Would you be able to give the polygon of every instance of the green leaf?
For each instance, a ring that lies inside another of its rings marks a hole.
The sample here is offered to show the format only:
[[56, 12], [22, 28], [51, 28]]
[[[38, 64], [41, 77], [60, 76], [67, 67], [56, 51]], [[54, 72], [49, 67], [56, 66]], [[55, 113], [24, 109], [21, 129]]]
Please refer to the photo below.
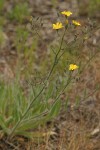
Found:
[[14, 134], [19, 135], [26, 137], [27, 138], [28, 138], [32, 139], [33, 137], [31, 132], [27, 131], [19, 131]]
[[9, 126], [13, 121], [13, 117], [11, 116], [5, 120], [5, 123], [8, 128]]
[[52, 97], [54, 86], [52, 83], [48, 88], [47, 93], [45, 97], [46, 101], [47, 100]]
[[19, 127], [18, 126], [17, 132], [20, 131], [25, 131], [36, 128], [37, 127], [42, 124], [44, 124], [45, 116], [41, 117], [42, 118], [39, 117], [38, 119], [34, 119], [33, 117], [33, 119], [25, 120], [23, 121]]
[[52, 108], [51, 109], [49, 116], [50, 117], [52, 118], [53, 117], [57, 116], [60, 110], [61, 106], [61, 101], [59, 100], [57, 100], [54, 104]]
[[2, 129], [5, 133], [9, 134], [9, 130], [6, 125], [4, 118], [0, 115], [0, 125]]
[[79, 107], [80, 101], [80, 96], [76, 96], [75, 106], [78, 107]]

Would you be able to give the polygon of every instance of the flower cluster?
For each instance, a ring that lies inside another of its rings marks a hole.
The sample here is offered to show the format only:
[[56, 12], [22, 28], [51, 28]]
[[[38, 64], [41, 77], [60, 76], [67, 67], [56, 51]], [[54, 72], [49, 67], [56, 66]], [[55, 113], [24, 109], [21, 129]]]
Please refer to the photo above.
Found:
[[[58, 30], [64, 27], [62, 23], [60, 22], [56, 22], [58, 23], [53, 24], [53, 29]], [[72, 12], [68, 11], [62, 11], [61, 14], [65, 16], [67, 18], [72, 15]], [[76, 26], [80, 26], [82, 25], [78, 22], [74, 20], [72, 20], [72, 24]], [[68, 24], [68, 18], [66, 21], [66, 24]]]
[[[60, 22], [56, 22], [58, 23], [53, 24], [53, 29], [58, 30], [64, 27], [62, 23]], [[66, 19], [67, 17], [66, 24], [68, 24], [68, 17], [72, 15], [72, 12], [68, 11], [62, 11], [61, 14], [64, 15], [65, 15]], [[79, 68], [80, 67], [75, 64], [70, 64], [69, 67], [70, 72], [71, 71], [75, 70]], [[75, 26], [81, 26], [81, 25], [78, 21], [74, 20], [72, 20], [72, 24]]]

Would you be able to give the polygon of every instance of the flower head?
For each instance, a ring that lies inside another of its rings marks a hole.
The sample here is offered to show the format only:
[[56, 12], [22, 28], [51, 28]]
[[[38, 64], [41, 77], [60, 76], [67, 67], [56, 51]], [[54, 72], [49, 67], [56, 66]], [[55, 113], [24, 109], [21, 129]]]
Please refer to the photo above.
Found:
[[76, 26], [80, 26], [82, 25], [78, 22], [74, 20], [72, 20], [72, 23]]
[[56, 30], [63, 28], [63, 26], [61, 22], [57, 22], [56, 24], [53, 24], [53, 29], [57, 29]]
[[71, 71], [78, 69], [78, 66], [74, 64], [70, 64], [69, 66], [69, 70], [73, 70]]
[[68, 17], [73, 14], [71, 13], [73, 12], [68, 11], [63, 11], [60, 13]]

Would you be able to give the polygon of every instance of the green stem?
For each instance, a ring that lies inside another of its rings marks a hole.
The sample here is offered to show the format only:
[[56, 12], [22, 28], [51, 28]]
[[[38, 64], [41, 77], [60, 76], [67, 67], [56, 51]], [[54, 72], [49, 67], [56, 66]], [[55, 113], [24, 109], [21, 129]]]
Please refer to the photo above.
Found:
[[[63, 88], [59, 95], [57, 96], [54, 102], [52, 108], [58, 100], [59, 98], [65, 90], [70, 83], [78, 74], [77, 72], [73, 78], [71, 78], [71, 74], [69, 74], [69, 77], [66, 84]], [[92, 56], [91, 57], [84, 65], [82, 69], [81, 73], [79, 73], [79, 75], [84, 72], [86, 67], [90, 62], [96, 55], [98, 52], [96, 53]], [[95, 93], [97, 90], [97, 89], [93, 92]], [[86, 97], [87, 99], [90, 95]]]
[[[40, 91], [36, 96], [31, 102], [26, 110], [19, 121], [17, 122], [15, 126], [12, 130], [11, 133], [10, 133], [8, 138], [12, 138], [13, 135], [15, 131], [18, 127], [22, 121], [29, 111], [32, 106], [35, 100], [36, 102], [37, 99], [41, 94], [45, 88], [46, 86], [46, 84], [45, 84]], [[56, 65], [56, 64], [58, 57], [59, 54], [62, 48], [62, 46], [65, 34], [66, 30], [66, 28], [62, 37], [59, 49], [55, 57], [55, 59], [52, 67], [46, 79], [46, 83], [47, 82], [51, 75]]]

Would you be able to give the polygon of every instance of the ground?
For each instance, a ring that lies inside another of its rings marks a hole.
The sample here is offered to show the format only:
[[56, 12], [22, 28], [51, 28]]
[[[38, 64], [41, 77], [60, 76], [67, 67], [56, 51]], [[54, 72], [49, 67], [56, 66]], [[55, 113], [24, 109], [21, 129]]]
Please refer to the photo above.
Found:
[[[70, 97], [70, 101], [64, 109], [60, 112], [59, 116], [52, 121], [48, 122], [46, 126], [42, 129], [40, 126], [39, 131], [44, 132], [52, 131], [52, 135], [47, 135], [42, 137], [42, 139], [36, 138], [31, 141], [26, 138], [20, 137], [14, 137], [11, 142], [9, 139], [8, 141], [6, 136], [3, 138], [1, 133], [0, 138], [0, 150], [42, 150], [96, 150], [100, 150], [100, 94], [100, 90], [98, 91], [95, 90], [96, 85], [100, 83], [100, 51], [95, 57], [88, 68], [82, 74], [79, 80], [75, 84], [68, 94]], [[17, 47], [15, 42], [16, 34], [16, 29], [20, 26], [24, 27], [29, 28], [29, 20], [30, 16], [43, 18], [41, 19], [44, 20], [44, 24], [43, 29], [41, 32], [42, 42], [40, 39], [36, 48], [38, 56], [36, 56], [35, 61], [39, 63], [36, 58], [43, 60], [47, 51], [49, 44], [53, 42], [55, 37], [54, 33], [51, 29], [51, 26], [55, 21], [57, 17], [57, 11], [61, 11], [66, 9], [71, 10], [74, 14], [73, 18], [78, 18], [85, 26], [88, 22], [88, 18], [90, 13], [88, 9], [88, 2], [84, 0], [83, 5], [77, 1], [78, 0], [68, 1], [59, 1], [58, 3], [55, 1], [49, 1], [41, 0], [31, 1], [33, 0], [28, 1], [29, 9], [29, 15], [27, 12], [24, 22], [19, 23], [17, 20], [9, 19], [8, 15], [3, 13], [5, 12], [9, 13], [14, 6], [20, 2], [11, 0], [4, 3], [4, 8], [1, 12], [1, 17], [5, 17], [3, 25], [2, 24], [3, 30], [2, 35], [4, 39], [0, 47], [0, 73], [1, 79], [7, 82], [13, 80], [15, 75], [15, 67], [17, 63]], [[82, 55], [87, 61], [88, 57], [87, 55], [90, 50], [95, 54], [96, 49], [99, 47], [100, 29], [98, 29], [93, 32], [92, 36], [86, 43], [82, 48]], [[98, 11], [94, 15], [90, 15], [90, 19], [96, 23], [98, 26], [100, 22], [100, 17]], [[75, 103], [75, 97], [77, 93], [81, 100], [76, 107]], [[83, 92], [86, 87], [88, 92], [88, 96], [84, 98], [83, 96]], [[63, 93], [61, 97], [63, 103], [66, 98], [67, 93]], [[28, 45], [30, 45], [31, 41], [33, 40], [29, 37]], [[0, 23], [1, 25], [1, 20]], [[1, 43], [1, 38], [0, 41]]]

